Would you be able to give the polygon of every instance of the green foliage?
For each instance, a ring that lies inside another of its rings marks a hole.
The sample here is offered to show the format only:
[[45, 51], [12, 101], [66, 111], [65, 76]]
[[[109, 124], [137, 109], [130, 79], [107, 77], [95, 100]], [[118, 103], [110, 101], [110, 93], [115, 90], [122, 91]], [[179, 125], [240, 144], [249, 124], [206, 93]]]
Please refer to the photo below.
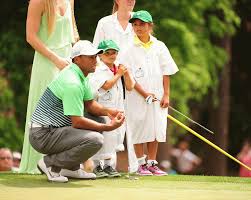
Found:
[[[0, 77], [0, 95], [1, 93], [0, 100], [0, 106], [1, 104], [0, 111], [0, 147], [8, 147], [14, 150], [20, 150], [20, 145], [22, 142], [22, 135], [17, 125], [17, 122], [14, 115], [14, 111], [13, 94], [12, 90], [9, 88], [7, 80], [1, 76]], [[1, 68], [2, 73], [0, 74], [4, 74], [2, 69]]]
[[6, 111], [11, 109], [13, 106], [13, 100], [12, 102], [13, 97], [13, 93], [9, 88], [7, 82], [7, 80], [0, 76], [0, 95], [1, 93], [0, 100], [0, 105], [1, 105], [0, 109], [0, 113], [2, 112], [6, 112]]
[[23, 139], [23, 134], [22, 130], [19, 129], [15, 118], [14, 116], [6, 116], [6, 113], [3, 117], [3, 115], [0, 115], [0, 147], [7, 147], [13, 150], [21, 151], [21, 146]]
[[0, 146], [11, 148], [13, 150], [17, 150], [21, 151], [22, 147], [24, 122], [25, 118], [29, 77], [29, 67], [32, 61], [32, 54], [31, 56], [32, 49], [26, 44], [25, 37], [25, 24], [27, 1], [22, 2], [21, 0], [13, 3], [10, 2], [3, 4], [1, 8], [1, 22], [2, 26], [0, 28], [0, 96]]
[[236, 27], [237, 26], [239, 26], [240, 22], [240, 20], [233, 9], [228, 9], [231, 8], [232, 8], [235, 3], [235, 1], [228, 0], [225, 0], [221, 1], [217, 1], [217, 2], [213, 7], [208, 10], [209, 13], [215, 13], [218, 15], [209, 15], [208, 17], [208, 21], [209, 29], [212, 35], [219, 37], [223, 37], [227, 34], [232, 35], [235, 33]]
[[5, 71], [8, 76], [9, 84], [11, 89], [15, 95], [15, 98], [13, 99], [13, 103], [16, 107], [16, 115], [19, 120], [21, 124], [23, 124], [26, 111], [27, 98], [28, 92], [30, 73], [30, 68], [32, 60], [33, 51], [26, 43], [24, 35], [17, 35], [13, 29], [9, 31], [4, 33], [0, 37], [0, 50], [1, 48], [0, 60], [5, 63], [3, 66]]

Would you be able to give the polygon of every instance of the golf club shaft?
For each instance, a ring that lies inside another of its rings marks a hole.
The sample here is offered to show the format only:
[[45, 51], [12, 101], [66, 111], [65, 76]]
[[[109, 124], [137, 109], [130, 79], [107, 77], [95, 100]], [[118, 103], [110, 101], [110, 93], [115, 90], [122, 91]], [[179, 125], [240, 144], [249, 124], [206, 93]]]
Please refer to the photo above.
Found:
[[220, 152], [234, 161], [241, 165], [247, 169], [251, 171], [251, 168], [246, 165], [237, 159], [232, 156], [228, 153], [219, 147], [202, 136], [196, 132], [179, 121], [170, 115], [168, 114], [167, 118], [171, 120], [180, 126], [194, 135], [208, 144]]
[[213, 132], [202, 125], [188, 117], [182, 113], [175, 109], [171, 106], [169, 104], [169, 107], [167, 108], [169, 108], [177, 113], [181, 115], [187, 119], [191, 122], [199, 126], [205, 130], [212, 134], [214, 134], [214, 132]]

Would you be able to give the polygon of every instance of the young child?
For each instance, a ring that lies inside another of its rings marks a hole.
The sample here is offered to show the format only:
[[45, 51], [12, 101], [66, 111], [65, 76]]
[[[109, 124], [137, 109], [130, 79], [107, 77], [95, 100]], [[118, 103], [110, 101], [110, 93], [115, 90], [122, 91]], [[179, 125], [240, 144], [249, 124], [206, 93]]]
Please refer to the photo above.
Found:
[[[124, 101], [123, 94], [124, 91], [122, 83], [122, 77], [124, 78], [125, 86], [127, 90], [132, 90], [134, 86], [134, 81], [124, 65], [120, 65], [117, 67], [114, 63], [116, 59], [118, 54], [119, 48], [116, 43], [112, 40], [103, 40], [98, 44], [98, 49], [103, 49], [104, 53], [100, 55], [100, 63], [95, 72], [90, 77], [90, 82], [97, 97], [97, 101], [101, 104], [109, 108], [116, 108], [123, 111], [124, 109]], [[103, 132], [104, 140], [103, 146], [99, 152], [91, 158], [94, 162], [94, 172], [97, 177], [119, 177], [120, 175], [112, 166], [111, 159], [117, 149], [119, 142], [120, 134], [123, 134], [125, 131], [125, 125], [113, 131], [107, 132]], [[105, 119], [108, 121], [110, 120], [107, 116]], [[102, 168], [102, 161], [105, 164]]]
[[[157, 166], [156, 156], [158, 147], [158, 142], [165, 142], [166, 140], [167, 112], [168, 110], [170, 90], [169, 91], [170, 84], [169, 75], [175, 74], [178, 70], [177, 67], [164, 43], [158, 40], [151, 35], [153, 26], [153, 22], [152, 17], [149, 12], [143, 10], [134, 13], [133, 17], [128, 21], [132, 24], [135, 34], [134, 43], [125, 53], [122, 57], [121, 63], [129, 68], [136, 82], [134, 89], [126, 94], [127, 134], [131, 137], [138, 160], [139, 167], [137, 173], [140, 175], [166, 175], [166, 173], [160, 170]], [[147, 144], [147, 162], [144, 153], [144, 144]]]

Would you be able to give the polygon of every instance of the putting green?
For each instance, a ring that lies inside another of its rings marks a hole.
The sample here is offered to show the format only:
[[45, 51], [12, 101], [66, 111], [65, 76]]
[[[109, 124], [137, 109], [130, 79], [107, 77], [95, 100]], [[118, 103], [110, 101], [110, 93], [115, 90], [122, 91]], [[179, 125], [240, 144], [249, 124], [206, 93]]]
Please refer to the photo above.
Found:
[[124, 177], [117, 179], [83, 180], [71, 180], [67, 183], [49, 183], [44, 175], [23, 175], [0, 173], [0, 200], [28, 200], [32, 199], [37, 200], [88, 200], [100, 199], [103, 200], [125, 200], [142, 200], [154, 199], [157, 200], [188, 200], [246, 200], [251, 198], [251, 178], [225, 177], [191, 176], [172, 175], [164, 177], [140, 177], [139, 180], [129, 180]]

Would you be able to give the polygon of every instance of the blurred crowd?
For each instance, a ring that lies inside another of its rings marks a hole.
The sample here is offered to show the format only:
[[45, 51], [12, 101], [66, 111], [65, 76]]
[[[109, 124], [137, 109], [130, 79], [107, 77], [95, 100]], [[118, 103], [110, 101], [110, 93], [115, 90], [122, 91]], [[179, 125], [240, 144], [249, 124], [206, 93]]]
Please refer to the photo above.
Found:
[[0, 173], [2, 171], [16, 172], [18, 171], [21, 159], [21, 153], [14, 151], [13, 152], [8, 148], [0, 148]]
[[[199, 174], [201, 173], [202, 163], [202, 159], [198, 156], [193, 153], [190, 149], [190, 143], [189, 138], [183, 137], [181, 137], [178, 141], [177, 143], [171, 151], [171, 155], [170, 160], [164, 160], [160, 162], [160, 167], [164, 170], [170, 174], [185, 174], [194, 175]], [[251, 139], [246, 139], [244, 141], [240, 151], [237, 155], [236, 158], [246, 165], [247, 166], [251, 168]], [[243, 177], [251, 177], [251, 173], [248, 169], [243, 166], [239, 166], [238, 176]]]

